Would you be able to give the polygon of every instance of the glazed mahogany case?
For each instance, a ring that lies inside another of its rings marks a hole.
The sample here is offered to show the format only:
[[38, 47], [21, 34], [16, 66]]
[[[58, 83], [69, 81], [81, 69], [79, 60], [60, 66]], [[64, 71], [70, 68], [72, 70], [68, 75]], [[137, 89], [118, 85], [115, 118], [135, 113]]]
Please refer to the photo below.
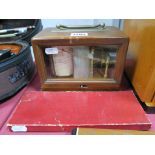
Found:
[[120, 85], [123, 72], [127, 49], [129, 40], [127, 36], [117, 28], [108, 26], [106, 28], [104, 25], [88, 26], [77, 27], [75, 26], [66, 26], [60, 25], [55, 28], [47, 28], [42, 31], [38, 34], [32, 38], [32, 44], [36, 62], [41, 82], [41, 89], [44, 90], [107, 90], [118, 89]]

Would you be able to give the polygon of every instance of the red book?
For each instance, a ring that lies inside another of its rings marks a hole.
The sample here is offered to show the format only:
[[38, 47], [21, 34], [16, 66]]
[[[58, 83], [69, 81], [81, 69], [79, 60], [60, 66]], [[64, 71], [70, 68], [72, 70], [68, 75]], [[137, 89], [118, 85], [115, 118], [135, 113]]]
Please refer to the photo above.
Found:
[[134, 95], [132, 91], [93, 92], [51, 92], [35, 91], [31, 91], [24, 94], [12, 115], [7, 125], [13, 131], [49, 131], [58, 132], [62, 131], [69, 132], [74, 128], [79, 127], [103, 128], [116, 129], [128, 129], [143, 130], [147, 130], [152, 126], [141, 106]]

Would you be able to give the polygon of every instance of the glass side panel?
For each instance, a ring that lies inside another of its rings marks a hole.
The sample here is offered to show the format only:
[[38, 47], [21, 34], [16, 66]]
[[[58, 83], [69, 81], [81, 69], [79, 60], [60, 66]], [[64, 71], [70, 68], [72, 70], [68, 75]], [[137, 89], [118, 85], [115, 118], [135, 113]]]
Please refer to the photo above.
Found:
[[48, 47], [43, 49], [45, 63], [48, 75], [48, 78], [52, 80], [88, 80], [112, 80], [114, 76], [115, 67], [116, 61], [116, 56], [119, 49], [119, 45], [105, 45], [103, 46], [94, 46], [90, 47], [86, 46], [66, 46]]

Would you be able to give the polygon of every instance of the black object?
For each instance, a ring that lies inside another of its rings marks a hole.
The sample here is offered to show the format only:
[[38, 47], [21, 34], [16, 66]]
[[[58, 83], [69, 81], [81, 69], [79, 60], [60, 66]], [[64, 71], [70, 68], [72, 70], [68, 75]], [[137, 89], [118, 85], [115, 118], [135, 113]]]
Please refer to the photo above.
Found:
[[[0, 57], [0, 103], [2, 103], [7, 99], [14, 95], [22, 88], [29, 83], [35, 74], [36, 71], [34, 62], [32, 58], [30, 46], [31, 44], [31, 38], [36, 34], [42, 30], [42, 24], [40, 19], [0, 19], [0, 44], [1, 48]], [[16, 45], [20, 47], [21, 47], [19, 53], [15, 53], [8, 48], [3, 49], [3, 45]]]
[[[4, 42], [15, 41], [25, 41], [29, 43], [31, 46], [31, 38], [36, 34], [42, 30], [42, 24], [40, 19], [1, 19], [0, 22], [0, 31], [2, 30], [6, 30], [2, 33], [1, 31], [0, 36], [0, 42]], [[18, 31], [22, 29], [20, 28], [27, 28], [27, 31]]]
[[11, 56], [10, 49], [3, 49], [5, 50], [0, 50], [0, 62], [10, 57]]
[[14, 43], [9, 42], [4, 44], [15, 44], [21, 46], [21, 50], [20, 51], [15, 57], [11, 58], [10, 58], [6, 61], [1, 61], [0, 64], [0, 101], [1, 101], [13, 95], [23, 87], [28, 84], [31, 80], [35, 72], [35, 66], [32, 57], [30, 47], [27, 42], [20, 42]]
[[75, 129], [72, 129], [71, 134], [72, 135], [76, 135], [77, 131], [77, 128], [73, 128]]

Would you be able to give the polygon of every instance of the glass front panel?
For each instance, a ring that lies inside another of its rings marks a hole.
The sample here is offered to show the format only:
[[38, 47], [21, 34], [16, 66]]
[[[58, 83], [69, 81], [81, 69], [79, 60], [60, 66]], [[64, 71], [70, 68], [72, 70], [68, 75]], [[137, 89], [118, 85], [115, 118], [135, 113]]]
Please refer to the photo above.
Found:
[[119, 45], [106, 45], [102, 46], [63, 46], [51, 47], [47, 47], [43, 49], [44, 57], [45, 62], [48, 75], [48, 78], [52, 80], [88, 80], [111, 80], [114, 78], [114, 74], [116, 61], [116, 56], [119, 49]]

